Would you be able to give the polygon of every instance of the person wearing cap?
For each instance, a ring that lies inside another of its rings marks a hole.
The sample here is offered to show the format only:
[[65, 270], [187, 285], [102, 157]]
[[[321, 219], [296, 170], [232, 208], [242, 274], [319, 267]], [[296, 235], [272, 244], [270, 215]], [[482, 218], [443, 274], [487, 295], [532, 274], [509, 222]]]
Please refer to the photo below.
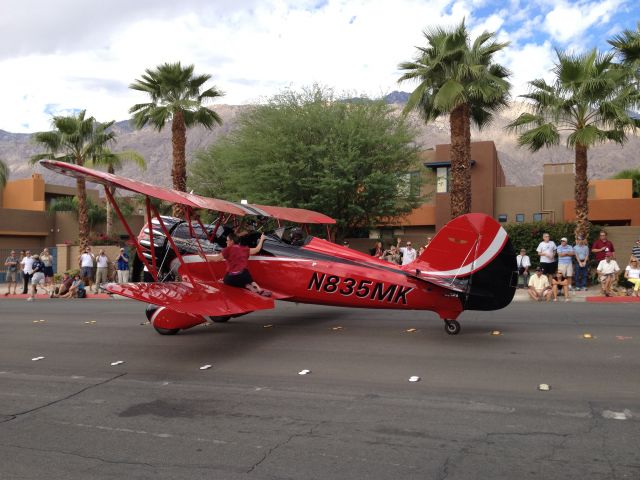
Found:
[[543, 274], [543, 270], [541, 267], [537, 267], [534, 275], [530, 276], [528, 287], [528, 293], [533, 300], [538, 301], [544, 299], [548, 302], [552, 294], [552, 290], [547, 276]]
[[578, 236], [577, 239], [576, 244], [573, 248], [574, 252], [574, 257], [576, 262], [575, 279], [576, 290], [581, 290], [586, 291], [586, 287], [588, 272], [589, 249], [583, 236]]
[[6, 275], [7, 291], [4, 296], [10, 295], [11, 291], [11, 286], [13, 283], [13, 294], [16, 295], [17, 283], [17, 278], [18, 266], [19, 260], [16, 254], [15, 250], [11, 250], [10, 255], [6, 259], [4, 264], [6, 268]]
[[543, 235], [543, 240], [539, 244], [536, 250], [540, 258], [540, 266], [550, 282], [557, 269], [557, 264], [555, 259], [556, 249], [556, 244], [550, 238], [550, 234], [545, 232]]
[[632, 251], [631, 253], [640, 263], [640, 238], [638, 238], [635, 243], [632, 247]]
[[615, 250], [612, 242], [608, 240], [606, 231], [602, 230], [599, 233], [599, 238], [593, 243], [591, 251], [595, 254], [595, 261], [600, 262], [605, 259], [607, 253], [610, 253], [613, 260], [615, 260]]
[[[518, 288], [527, 288], [530, 274], [529, 269], [531, 266], [530, 258], [526, 253], [526, 249], [522, 248], [521, 247], [520, 254], [516, 257], [518, 269]], [[520, 279], [522, 279], [522, 286], [520, 286]]]
[[27, 301], [33, 301], [37, 292], [37, 288], [40, 286], [49, 296], [50, 292], [45, 285], [45, 265], [40, 258], [39, 254], [34, 254], [33, 257], [31, 281], [32, 290], [30, 295], [27, 299]]
[[401, 242], [401, 238], [398, 238], [397, 243], [397, 248], [402, 255], [402, 264], [403, 266], [415, 261], [417, 256], [417, 252], [414, 248], [413, 250], [411, 241], [407, 241], [405, 247], [400, 247]]
[[599, 275], [599, 282], [600, 280], [602, 294], [608, 297], [613, 296], [612, 287], [616, 275], [620, 270], [620, 269], [617, 263], [613, 258], [612, 252], [606, 252], [604, 260], [600, 261], [597, 267], [597, 271]]
[[558, 257], [558, 271], [561, 272], [564, 278], [567, 282], [568, 288], [571, 289], [573, 273], [573, 263], [574, 251], [572, 246], [568, 244], [568, 239], [562, 236], [560, 245], [558, 246], [556, 250]]
[[128, 283], [129, 279], [129, 255], [126, 253], [124, 248], [120, 248], [119, 256], [116, 259], [117, 279], [117, 283]]

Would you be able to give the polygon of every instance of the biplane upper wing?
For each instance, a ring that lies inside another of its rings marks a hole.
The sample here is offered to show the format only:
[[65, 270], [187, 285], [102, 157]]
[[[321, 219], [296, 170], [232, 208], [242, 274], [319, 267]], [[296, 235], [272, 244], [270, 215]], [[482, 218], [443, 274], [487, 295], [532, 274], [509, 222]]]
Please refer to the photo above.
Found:
[[179, 312], [208, 316], [227, 316], [274, 308], [274, 299], [260, 296], [247, 290], [228, 286], [218, 282], [200, 282], [195, 286], [189, 282], [165, 282], [161, 283], [139, 283], [117, 284], [113, 283], [104, 285], [107, 291], [140, 301], [166, 307]]
[[153, 185], [140, 181], [134, 180], [81, 166], [52, 160], [41, 160], [39, 164], [58, 173], [77, 178], [82, 176], [91, 182], [111, 186], [152, 197], [171, 203], [175, 203], [198, 209], [200, 208], [242, 216], [247, 215], [259, 215], [299, 223], [335, 224], [335, 220], [327, 216], [314, 211], [304, 209], [246, 204], [238, 204], [225, 200], [210, 198]]

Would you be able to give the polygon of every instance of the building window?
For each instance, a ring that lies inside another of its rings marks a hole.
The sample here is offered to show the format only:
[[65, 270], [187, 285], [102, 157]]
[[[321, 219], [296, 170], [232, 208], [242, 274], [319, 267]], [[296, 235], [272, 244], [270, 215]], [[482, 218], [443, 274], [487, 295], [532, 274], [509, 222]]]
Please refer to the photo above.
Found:
[[533, 221], [536, 222], [541, 222], [542, 220], [542, 214], [540, 213], [534, 213], [533, 216]]
[[412, 196], [420, 196], [420, 171], [412, 171], [408, 173], [401, 176], [401, 181], [399, 186], [398, 191], [399, 196], [405, 197]]
[[436, 170], [436, 193], [445, 193], [449, 192], [449, 188], [450, 168], [446, 167], [438, 167]]
[[503, 223], [507, 222], [507, 218], [508, 218], [506, 214], [501, 214], [499, 215], [498, 216], [498, 221], [502, 223]]
[[523, 214], [516, 214], [515, 217], [515, 221], [518, 222], [524, 222], [525, 220], [525, 215]]

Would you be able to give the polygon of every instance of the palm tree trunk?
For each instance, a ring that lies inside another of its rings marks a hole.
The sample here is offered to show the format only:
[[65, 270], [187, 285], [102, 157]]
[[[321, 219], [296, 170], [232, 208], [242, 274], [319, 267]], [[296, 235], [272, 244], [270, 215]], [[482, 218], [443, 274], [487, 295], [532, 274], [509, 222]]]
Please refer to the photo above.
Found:
[[[179, 110], [174, 113], [172, 124], [172, 137], [173, 159], [172, 174], [173, 188], [180, 191], [186, 191], [186, 129], [183, 112]], [[184, 205], [173, 204], [173, 215], [180, 218], [184, 217]]]
[[451, 190], [450, 194], [451, 216], [453, 218], [463, 214], [469, 213], [471, 209], [471, 187], [470, 164], [470, 118], [469, 105], [463, 104], [454, 109], [450, 115], [451, 149], [450, 155], [451, 161]]
[[588, 181], [587, 177], [588, 155], [588, 150], [585, 146], [578, 144], [575, 149], [575, 212], [576, 216], [575, 235], [582, 236], [586, 239], [588, 235], [590, 227], [590, 223], [588, 219]]
[[83, 251], [88, 244], [89, 229], [88, 222], [88, 218], [86, 198], [86, 184], [84, 178], [78, 178], [77, 181], [78, 205], [78, 216], [79, 238], [80, 251]]

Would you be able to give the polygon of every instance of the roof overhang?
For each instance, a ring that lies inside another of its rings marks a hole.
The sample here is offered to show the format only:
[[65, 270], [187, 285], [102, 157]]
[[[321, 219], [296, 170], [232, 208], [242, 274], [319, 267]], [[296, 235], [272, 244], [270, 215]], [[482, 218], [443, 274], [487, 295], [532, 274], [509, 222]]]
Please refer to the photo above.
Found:
[[[423, 165], [427, 168], [433, 168], [431, 169], [446, 167], [451, 167], [451, 161], [442, 161], [440, 162], [425, 162]], [[471, 160], [470, 162], [471, 166], [475, 165], [476, 161], [475, 160]]]

